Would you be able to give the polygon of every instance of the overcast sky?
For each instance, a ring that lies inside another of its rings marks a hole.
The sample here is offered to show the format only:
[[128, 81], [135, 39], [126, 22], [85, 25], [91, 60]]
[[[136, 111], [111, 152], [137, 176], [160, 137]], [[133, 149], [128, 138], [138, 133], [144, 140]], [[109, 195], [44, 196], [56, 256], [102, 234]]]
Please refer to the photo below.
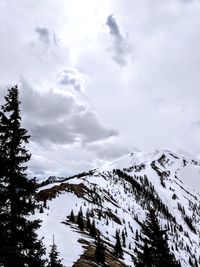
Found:
[[200, 0], [194, 0], [76, 0], [44, 0], [40, 1], [30, 0], [0, 0], [0, 103], [7, 87], [19, 83], [22, 105], [23, 123], [32, 136], [29, 145], [32, 155], [30, 171], [39, 177], [51, 175], [68, 175], [92, 168], [99, 165], [104, 161], [113, 159], [131, 151], [165, 148], [187, 152], [198, 157], [200, 152]]

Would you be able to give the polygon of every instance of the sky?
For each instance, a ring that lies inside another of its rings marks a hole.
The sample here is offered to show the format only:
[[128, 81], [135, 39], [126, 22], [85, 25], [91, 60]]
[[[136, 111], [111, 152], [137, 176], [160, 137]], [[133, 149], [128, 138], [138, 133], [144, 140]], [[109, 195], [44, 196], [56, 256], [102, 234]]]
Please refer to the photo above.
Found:
[[194, 0], [91, 0], [45, 0], [41, 1], [29, 0], [0, 0], [0, 104], [4, 103], [3, 97], [10, 86], [18, 84], [20, 91], [22, 122], [32, 136], [28, 147], [32, 154], [32, 158], [29, 164], [29, 173], [43, 179], [50, 175], [66, 176], [96, 167], [134, 150], [170, 149], [187, 153], [200, 159], [200, 56], [200, 0]]

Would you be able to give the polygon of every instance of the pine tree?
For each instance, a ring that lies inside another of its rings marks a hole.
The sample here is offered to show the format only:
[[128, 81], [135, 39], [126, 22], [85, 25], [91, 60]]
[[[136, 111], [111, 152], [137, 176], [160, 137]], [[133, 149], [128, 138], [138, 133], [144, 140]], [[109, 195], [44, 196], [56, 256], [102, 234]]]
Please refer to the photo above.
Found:
[[45, 252], [41, 241], [37, 237], [36, 231], [40, 226], [40, 220], [30, 220], [28, 217], [29, 214], [33, 213], [36, 207], [35, 196], [36, 188], [37, 188], [35, 179], [28, 179], [25, 172], [27, 168], [25, 165], [30, 159], [30, 155], [24, 145], [28, 143], [29, 136], [26, 129], [21, 127], [20, 104], [18, 86], [8, 89], [8, 93], [5, 97], [6, 103], [1, 107], [0, 116], [0, 160], [3, 167], [0, 172], [0, 255], [0, 265], [7, 267], [14, 267], [12, 266], [22, 267], [26, 266], [31, 267], [40, 267], [44, 266], [44, 260], [41, 259]]
[[87, 230], [90, 230], [91, 226], [91, 224], [89, 216], [87, 216], [86, 223]]
[[105, 264], [105, 248], [101, 239], [99, 235], [98, 235], [96, 243], [95, 258], [97, 262], [98, 263], [99, 263], [104, 266]]
[[95, 222], [93, 219], [93, 222], [90, 228], [90, 234], [92, 238], [96, 238], [97, 234], [96, 225], [95, 227]]
[[139, 223], [141, 227], [141, 235], [139, 236], [140, 242], [136, 242], [135, 254], [133, 258], [134, 259], [135, 267], [147, 267], [151, 266], [158, 267], [180, 267], [180, 264], [176, 260], [174, 256], [170, 251], [168, 245], [166, 235], [166, 231], [162, 230], [160, 227], [155, 211], [152, 208], [147, 215], [146, 221], [143, 223]]
[[125, 249], [126, 246], [126, 240], [124, 231], [122, 231], [122, 244]]
[[74, 223], [75, 222], [75, 218], [73, 210], [71, 210], [70, 216], [69, 220]]
[[101, 220], [102, 212], [100, 209], [98, 212], [98, 219]]
[[139, 240], [138, 230], [136, 228], [135, 239], [136, 241], [140, 241]]
[[77, 223], [80, 230], [83, 230], [84, 228], [84, 226], [83, 215], [81, 207], [78, 213], [77, 219]]
[[114, 248], [114, 252], [115, 256], [122, 258], [123, 258], [123, 250], [121, 244], [120, 238], [119, 231], [116, 230], [116, 242]]
[[54, 241], [54, 235], [53, 237], [53, 243], [51, 247], [51, 250], [49, 254], [49, 262], [47, 267], [64, 267], [61, 262], [63, 261], [60, 259], [58, 259], [59, 254], [57, 250], [57, 247]]

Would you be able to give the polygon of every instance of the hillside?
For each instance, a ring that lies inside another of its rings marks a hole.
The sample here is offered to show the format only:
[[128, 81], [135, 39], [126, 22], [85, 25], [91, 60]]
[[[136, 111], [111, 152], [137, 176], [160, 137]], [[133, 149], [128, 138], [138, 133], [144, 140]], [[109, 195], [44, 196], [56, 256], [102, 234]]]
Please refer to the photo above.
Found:
[[[71, 177], [63, 178], [51, 178], [42, 183], [38, 191], [38, 197], [41, 202], [41, 209], [35, 216], [42, 220], [42, 226], [38, 234], [44, 237], [44, 242], [48, 249], [52, 242], [52, 236], [54, 235], [58, 250], [65, 266], [84, 267], [97, 266], [94, 261], [95, 241], [89, 234], [89, 230], [86, 224], [87, 220], [93, 221], [103, 240], [106, 247], [106, 260], [107, 266], [133, 266], [132, 256], [134, 252], [135, 241], [140, 228], [138, 221], [144, 221], [147, 209], [152, 205], [158, 212], [160, 224], [163, 228], [167, 228], [169, 246], [183, 267], [194, 266], [200, 266], [200, 194], [200, 164], [196, 161], [166, 150], [149, 152], [135, 152], [124, 156], [111, 163], [104, 165], [101, 169], [97, 169]], [[115, 243], [115, 236], [116, 230], [120, 231], [120, 236], [124, 236], [123, 248], [124, 252], [124, 259], [117, 259], [113, 254], [113, 247]], [[80, 230], [77, 225], [68, 219], [72, 209], [76, 217], [81, 208], [84, 220], [84, 229]]]

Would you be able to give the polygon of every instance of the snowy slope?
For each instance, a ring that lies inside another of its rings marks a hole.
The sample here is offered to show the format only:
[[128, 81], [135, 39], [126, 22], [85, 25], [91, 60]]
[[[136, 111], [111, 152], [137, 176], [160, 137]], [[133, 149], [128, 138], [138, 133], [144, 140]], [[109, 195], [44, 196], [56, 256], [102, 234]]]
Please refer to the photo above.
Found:
[[161, 151], [145, 152], [135, 152], [124, 156], [111, 163], [105, 165], [100, 169], [93, 170], [89, 173], [80, 174], [73, 178], [60, 182], [49, 184], [40, 188], [39, 197], [41, 204], [45, 203], [48, 208], [44, 208], [42, 213], [35, 214], [42, 220], [42, 226], [39, 232], [39, 236], [44, 236], [44, 243], [49, 247], [52, 243], [52, 236], [54, 233], [56, 242], [61, 257], [65, 266], [72, 266], [84, 252], [87, 248], [79, 240], [84, 239], [90, 244], [95, 244], [94, 240], [89, 236], [87, 227], [83, 232], [79, 230], [76, 224], [69, 222], [68, 217], [72, 209], [76, 216], [81, 207], [85, 220], [86, 218], [86, 213], [95, 224], [106, 244], [110, 256], [113, 252], [113, 246], [115, 243], [115, 233], [117, 228], [121, 234], [123, 230], [126, 237], [124, 251], [124, 259], [112, 265], [111, 260], [108, 266], [134, 266], [131, 257], [135, 245], [136, 231], [141, 229], [137, 221], [143, 221], [149, 205], [157, 209], [160, 221], [163, 228], [168, 228], [169, 245], [175, 255], [181, 262], [182, 267], [189, 267], [189, 258], [194, 261], [199, 262], [200, 254], [199, 246], [200, 242], [200, 199], [199, 195], [200, 189], [200, 164], [193, 160], [166, 150]]

